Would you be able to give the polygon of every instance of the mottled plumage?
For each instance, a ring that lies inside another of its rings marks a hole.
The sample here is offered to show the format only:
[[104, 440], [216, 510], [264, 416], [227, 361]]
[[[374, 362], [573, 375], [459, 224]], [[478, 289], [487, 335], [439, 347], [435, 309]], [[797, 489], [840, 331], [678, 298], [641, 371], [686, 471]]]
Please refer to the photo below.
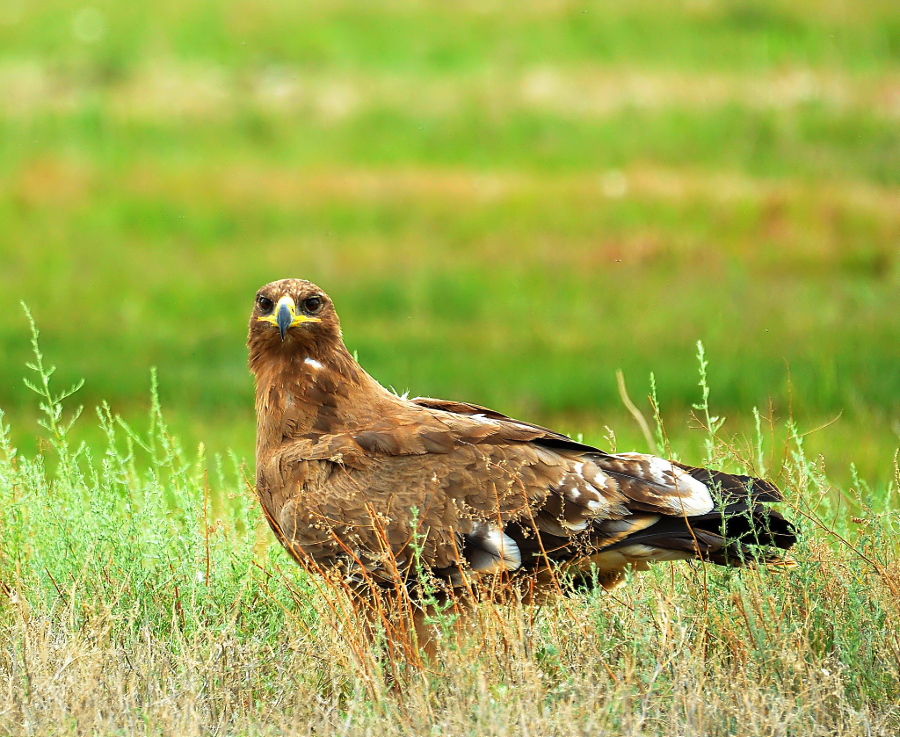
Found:
[[697, 558], [727, 565], [741, 565], [748, 560], [778, 560], [774, 548], [788, 549], [796, 540], [792, 525], [763, 503], [782, 500], [778, 489], [766, 481], [686, 466], [640, 453], [610, 454], [551, 431], [469, 403], [395, 396], [366, 373], [346, 350], [331, 300], [311, 282], [289, 278], [266, 285], [258, 292], [249, 330], [250, 367], [256, 379], [257, 441], [257, 492], [268, 521], [282, 544], [301, 562], [390, 585], [409, 579], [416, 546], [420, 563], [451, 587], [472, 586], [489, 577], [492, 582], [543, 582], [548, 572], [565, 568], [608, 586], [618, 582], [629, 565], [640, 569], [653, 561]]

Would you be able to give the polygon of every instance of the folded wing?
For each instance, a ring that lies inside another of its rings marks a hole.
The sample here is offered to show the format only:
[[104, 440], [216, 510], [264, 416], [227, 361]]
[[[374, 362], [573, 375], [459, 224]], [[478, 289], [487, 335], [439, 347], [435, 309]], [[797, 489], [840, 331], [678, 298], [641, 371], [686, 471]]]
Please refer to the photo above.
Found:
[[787, 549], [797, 540], [791, 524], [764, 504], [782, 499], [777, 488], [763, 480], [686, 466], [642, 453], [609, 454], [553, 432], [474, 405], [419, 398], [408, 403], [408, 417], [362, 433], [323, 437], [303, 451], [304, 463], [318, 465], [304, 470], [302, 487], [294, 488], [277, 521], [294, 548], [324, 564], [341, 563], [350, 569], [363, 568], [388, 579], [417, 560], [454, 584], [498, 573], [528, 575], [562, 564], [580, 571], [598, 570], [601, 583], [615, 583], [628, 565], [642, 567], [651, 561], [696, 558], [729, 565], [779, 558], [774, 549]]

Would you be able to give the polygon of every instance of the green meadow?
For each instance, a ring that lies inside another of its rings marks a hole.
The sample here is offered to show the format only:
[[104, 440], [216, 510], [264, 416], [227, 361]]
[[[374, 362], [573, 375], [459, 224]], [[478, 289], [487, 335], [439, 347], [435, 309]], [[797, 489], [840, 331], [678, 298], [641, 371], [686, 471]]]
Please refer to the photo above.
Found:
[[[892, 734], [897, 725], [898, 586], [895, 537], [900, 424], [900, 12], [893, 1], [691, 0], [687, 2], [500, 2], [219, 0], [94, 2], [4, 0], [0, 10], [0, 403], [3, 413], [0, 476], [0, 668], [9, 678], [10, 707], [0, 706], [0, 731], [11, 733], [266, 733], [286, 729], [355, 734], [420, 733], [431, 722], [448, 734], [581, 733], [600, 728], [632, 734], [747, 734]], [[797, 574], [734, 574], [667, 565], [616, 595], [485, 617], [483, 643], [475, 651], [447, 649], [441, 675], [416, 680], [405, 698], [387, 692], [378, 656], [341, 641], [349, 623], [270, 543], [252, 501], [254, 414], [244, 343], [253, 296], [262, 283], [288, 276], [308, 277], [335, 298], [348, 345], [371, 374], [399, 392], [473, 401], [620, 450], [648, 450], [648, 441], [623, 403], [615, 371], [652, 427], [656, 392], [663, 446], [684, 461], [763, 471], [783, 485], [806, 533]], [[23, 381], [35, 359], [23, 301], [32, 312], [56, 390], [84, 381], [63, 414], [86, 407], [72, 429], [61, 428]], [[699, 409], [698, 340], [708, 361], [709, 412]], [[117, 678], [80, 695], [76, 684], [108, 670]], [[736, 701], [703, 677], [728, 679]], [[246, 681], [222, 664], [227, 649]], [[160, 416], [151, 391], [151, 370], [157, 375]], [[711, 437], [708, 414], [725, 420]]]

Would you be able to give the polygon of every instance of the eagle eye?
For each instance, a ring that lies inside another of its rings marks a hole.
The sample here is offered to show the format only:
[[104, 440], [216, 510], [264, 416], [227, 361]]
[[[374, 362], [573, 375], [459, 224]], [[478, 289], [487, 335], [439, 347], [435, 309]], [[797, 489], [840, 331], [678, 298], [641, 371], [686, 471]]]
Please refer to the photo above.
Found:
[[264, 296], [257, 296], [257, 303], [261, 311], [266, 312], [270, 312], [274, 307], [274, 302], [270, 299]]
[[321, 310], [323, 303], [322, 297], [314, 296], [303, 301], [303, 309], [309, 314], [314, 314]]

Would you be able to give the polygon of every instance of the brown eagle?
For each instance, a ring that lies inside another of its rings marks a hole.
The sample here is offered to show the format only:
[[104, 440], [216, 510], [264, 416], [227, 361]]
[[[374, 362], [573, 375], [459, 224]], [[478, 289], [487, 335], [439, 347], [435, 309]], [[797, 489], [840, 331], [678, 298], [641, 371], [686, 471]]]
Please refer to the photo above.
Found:
[[765, 480], [688, 466], [642, 453], [611, 454], [558, 433], [473, 404], [427, 398], [406, 399], [391, 392], [366, 373], [345, 347], [333, 302], [318, 286], [300, 279], [285, 279], [268, 284], [257, 292], [249, 327], [249, 364], [256, 383], [257, 441], [257, 492], [265, 514], [278, 539], [297, 560], [318, 570], [339, 572], [344, 578], [407, 586], [424, 572], [450, 589], [525, 582], [534, 589], [564, 571], [608, 587], [619, 583], [628, 568], [643, 569], [651, 562], [696, 559], [732, 566], [785, 560], [777, 550], [790, 548], [797, 540], [793, 526], [765, 503], [782, 501], [780, 490]]

